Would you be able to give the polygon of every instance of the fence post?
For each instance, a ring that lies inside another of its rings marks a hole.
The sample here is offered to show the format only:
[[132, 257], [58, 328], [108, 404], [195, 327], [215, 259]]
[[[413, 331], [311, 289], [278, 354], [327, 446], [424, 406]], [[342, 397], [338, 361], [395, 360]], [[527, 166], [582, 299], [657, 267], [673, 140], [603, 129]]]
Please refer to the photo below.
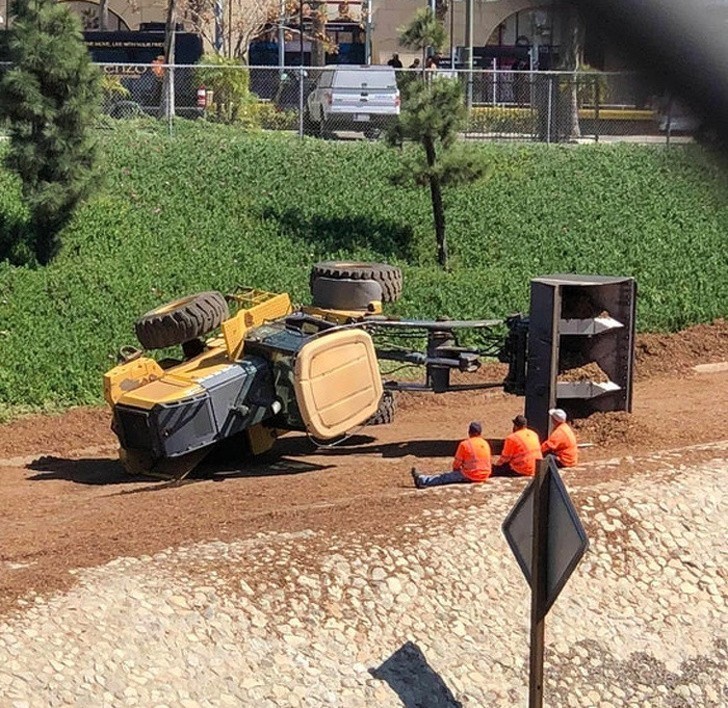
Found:
[[299, 69], [299, 138], [304, 138], [304, 87], [305, 73], [304, 68], [302, 65]]
[[671, 93], [668, 98], [667, 109], [667, 114], [666, 137], [666, 146], [670, 146], [671, 132], [671, 125], [673, 102], [673, 97]]
[[169, 102], [168, 106], [169, 110], [169, 125], [170, 135], [173, 131], [173, 119], [175, 116], [176, 111], [175, 100], [175, 66], [173, 65], [169, 67], [170, 72], [169, 95]]
[[547, 83], [548, 87], [547, 94], [547, 113], [546, 136], [546, 143], [550, 145], [551, 139], [552, 106], [553, 96], [553, 84], [554, 78], [552, 74], [549, 74]]
[[595, 142], [599, 143], [599, 122], [600, 100], [600, 85], [599, 76], [594, 76], [594, 99], [595, 133]]
[[497, 71], [497, 63], [495, 58], [493, 58], [491, 63], [492, 75], [492, 106], [496, 107], [497, 103], [497, 99], [498, 85], [499, 77]]

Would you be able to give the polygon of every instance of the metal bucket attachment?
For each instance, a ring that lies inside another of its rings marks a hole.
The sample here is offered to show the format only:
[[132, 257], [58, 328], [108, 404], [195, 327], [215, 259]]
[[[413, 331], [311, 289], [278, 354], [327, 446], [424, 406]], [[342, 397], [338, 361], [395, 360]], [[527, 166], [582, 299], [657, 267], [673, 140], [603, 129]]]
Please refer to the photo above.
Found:
[[543, 437], [549, 433], [549, 408], [562, 407], [571, 418], [584, 418], [598, 411], [630, 411], [632, 404], [632, 386], [634, 351], [636, 284], [633, 278], [566, 274], [541, 277], [531, 281], [531, 300], [529, 322], [526, 382], [526, 414], [532, 427]]

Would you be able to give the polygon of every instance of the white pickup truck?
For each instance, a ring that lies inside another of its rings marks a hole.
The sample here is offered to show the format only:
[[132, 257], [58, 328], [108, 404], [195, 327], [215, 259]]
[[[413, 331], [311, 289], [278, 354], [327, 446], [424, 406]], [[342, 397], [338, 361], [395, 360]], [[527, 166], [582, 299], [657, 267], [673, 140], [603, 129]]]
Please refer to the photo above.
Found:
[[339, 130], [348, 130], [362, 132], [367, 136], [374, 136], [397, 117], [400, 111], [400, 96], [394, 69], [386, 66], [362, 66], [335, 65], [325, 67], [321, 72], [314, 88], [308, 97], [306, 106], [307, 120], [320, 135]]

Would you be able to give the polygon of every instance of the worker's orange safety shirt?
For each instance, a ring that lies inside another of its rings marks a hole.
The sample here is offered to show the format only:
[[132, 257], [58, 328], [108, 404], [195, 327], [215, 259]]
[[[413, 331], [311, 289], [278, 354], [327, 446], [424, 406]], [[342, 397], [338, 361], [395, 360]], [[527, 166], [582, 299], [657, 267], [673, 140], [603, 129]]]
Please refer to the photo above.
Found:
[[500, 465], [508, 463], [513, 471], [524, 476], [534, 476], [536, 469], [536, 461], [542, 459], [541, 445], [537, 433], [527, 428], [523, 428], [512, 433], [506, 437], [502, 453], [496, 464]]
[[476, 436], [463, 440], [458, 446], [453, 463], [453, 470], [459, 471], [472, 482], [481, 482], [487, 480], [491, 473], [491, 451], [488, 442], [480, 436]]
[[543, 444], [541, 449], [544, 454], [551, 453], [555, 455], [561, 464], [565, 467], [570, 467], [578, 464], [578, 451], [575, 433], [567, 423], [559, 423], [552, 431], [550, 436]]

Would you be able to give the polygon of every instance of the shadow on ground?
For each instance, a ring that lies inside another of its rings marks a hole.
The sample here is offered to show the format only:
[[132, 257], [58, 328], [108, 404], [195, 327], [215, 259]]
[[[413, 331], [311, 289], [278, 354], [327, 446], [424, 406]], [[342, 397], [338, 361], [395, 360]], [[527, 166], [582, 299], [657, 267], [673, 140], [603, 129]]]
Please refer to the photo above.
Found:
[[282, 232], [290, 236], [313, 244], [322, 252], [337, 252], [368, 247], [386, 257], [393, 257], [405, 260], [413, 258], [414, 231], [411, 227], [361, 214], [348, 217], [330, 217], [316, 214], [303, 218], [299, 209], [278, 210], [266, 207], [261, 215], [264, 219], [277, 221]]
[[[294, 457], [330, 452], [336, 456], [357, 455], [378, 455], [384, 458], [401, 458], [409, 455], [426, 458], [434, 458], [438, 457], [449, 458], [454, 457], [460, 440], [441, 440], [429, 439], [415, 440], [387, 443], [378, 443], [376, 438], [366, 435], [354, 435], [342, 442], [329, 448], [316, 448], [306, 437], [285, 437], [278, 441], [275, 450], [280, 454]], [[499, 455], [503, 446], [503, 439], [488, 439], [493, 455]]]
[[[165, 480], [154, 481], [152, 477], [128, 474], [118, 460], [106, 458], [69, 459], [53, 456], [43, 456], [27, 465], [26, 469], [39, 473], [28, 477], [29, 481], [42, 481], [63, 480], [86, 485], [116, 485], [146, 482], [150, 485], [121, 493], [132, 493], [175, 486], [180, 482]], [[251, 461], [244, 458], [236, 458], [228, 453], [216, 453], [210, 455], [198, 465], [181, 483], [188, 483], [208, 480], [221, 481], [234, 478], [272, 476], [307, 472], [326, 469], [333, 466], [309, 463], [302, 460], [290, 459], [279, 456], [268, 456]]]
[[29, 463], [25, 468], [39, 473], [27, 478], [32, 481], [65, 480], [80, 484], [95, 485], [104, 485], [127, 484], [133, 482], [149, 481], [148, 478], [127, 474], [118, 459], [101, 458], [69, 459], [53, 456], [43, 456]]
[[405, 708], [462, 708], [462, 703], [458, 701], [440, 676], [430, 666], [420, 648], [415, 644], [409, 641], [404, 644], [379, 666], [368, 671], [375, 678], [386, 682], [397, 695]]

